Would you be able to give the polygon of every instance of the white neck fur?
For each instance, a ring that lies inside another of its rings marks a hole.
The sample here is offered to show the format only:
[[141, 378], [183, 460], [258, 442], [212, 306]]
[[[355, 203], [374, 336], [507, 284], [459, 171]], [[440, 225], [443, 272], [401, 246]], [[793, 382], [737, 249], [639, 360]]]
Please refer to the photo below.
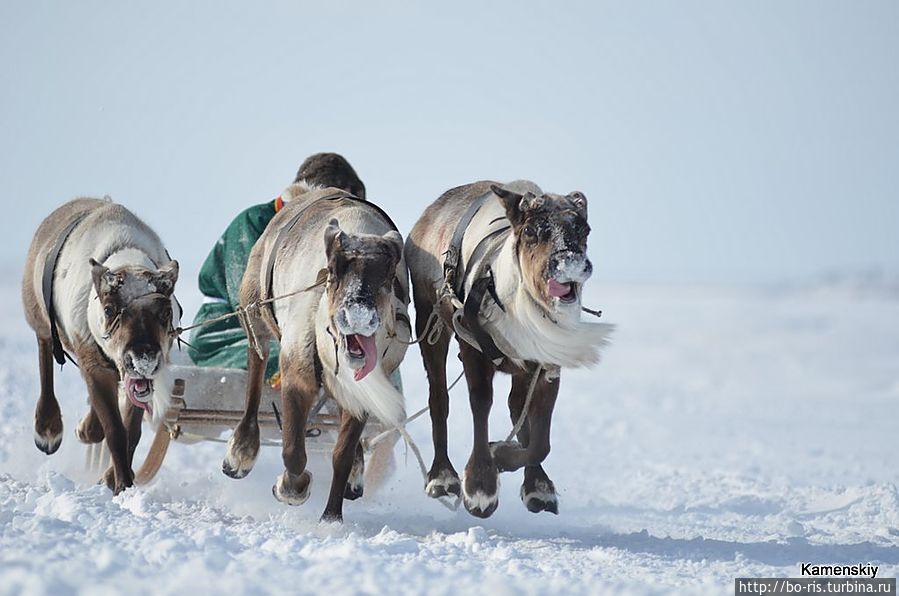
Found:
[[514, 250], [514, 237], [511, 233], [500, 250], [493, 268], [497, 293], [506, 308], [505, 314], [494, 304], [487, 310], [484, 324], [500, 350], [519, 365], [524, 361], [530, 361], [563, 367], [589, 367], [599, 362], [601, 349], [608, 344], [608, 339], [615, 326], [607, 324], [582, 321], [580, 300], [559, 312], [548, 313], [528, 294], [524, 281], [521, 277]]
[[367, 414], [373, 415], [386, 425], [392, 427], [398, 426], [405, 418], [404, 397], [392, 384], [383, 368], [385, 348], [387, 339], [383, 325], [376, 335], [376, 343], [379, 359], [375, 368], [359, 382], [354, 379], [352, 370], [342, 362], [338, 362], [341, 357], [340, 350], [335, 350], [334, 340], [327, 332], [328, 320], [326, 296], [324, 293], [316, 315], [316, 345], [321, 362], [323, 382], [339, 404], [360, 420]]

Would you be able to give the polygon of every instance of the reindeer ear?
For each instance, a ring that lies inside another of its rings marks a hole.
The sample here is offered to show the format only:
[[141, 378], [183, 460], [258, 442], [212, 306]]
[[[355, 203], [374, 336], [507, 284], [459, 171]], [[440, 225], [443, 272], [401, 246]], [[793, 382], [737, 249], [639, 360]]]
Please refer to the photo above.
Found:
[[116, 292], [122, 283], [121, 277], [111, 272], [109, 268], [101, 264], [92, 257], [89, 261], [92, 268], [91, 272], [95, 290], [100, 294]]
[[341, 250], [343, 247], [346, 234], [340, 229], [338, 220], [332, 217], [324, 233], [324, 240], [326, 249], [326, 253], [329, 259], [335, 249]]
[[505, 209], [507, 218], [515, 225], [519, 224], [523, 218], [520, 205], [524, 196], [511, 190], [506, 189], [499, 185], [493, 184], [490, 188], [493, 193], [499, 197]]
[[526, 192], [521, 198], [519, 202], [519, 209], [523, 212], [542, 206], [544, 202], [543, 197], [537, 197], [533, 192]]
[[165, 295], [171, 295], [178, 278], [179, 270], [179, 265], [177, 261], [173, 260], [161, 267], [152, 277], [152, 282], [156, 287], [156, 291]]
[[574, 191], [568, 195], [568, 197], [577, 209], [586, 217], [587, 211], [587, 198], [582, 192], [578, 191]]
[[401, 234], [395, 230], [391, 230], [383, 235], [382, 238], [387, 241], [387, 243], [394, 257], [395, 262], [398, 263], [402, 257], [403, 247], [403, 240]]

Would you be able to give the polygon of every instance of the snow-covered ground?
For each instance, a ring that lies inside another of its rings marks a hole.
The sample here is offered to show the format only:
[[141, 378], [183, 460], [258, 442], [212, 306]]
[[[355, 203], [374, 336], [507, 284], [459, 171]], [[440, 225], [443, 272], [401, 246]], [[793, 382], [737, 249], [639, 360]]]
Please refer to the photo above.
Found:
[[[799, 576], [799, 562], [879, 562], [881, 577], [899, 572], [899, 503], [896, 425], [899, 414], [899, 295], [894, 284], [819, 283], [811, 287], [748, 288], [590, 285], [586, 301], [619, 327], [602, 363], [596, 370], [564, 372], [553, 432], [553, 449], [545, 466], [560, 492], [560, 516], [529, 514], [517, 498], [521, 474], [503, 475], [498, 512], [486, 521], [448, 510], [425, 496], [415, 458], [397, 445], [398, 470], [379, 492], [346, 504], [344, 526], [318, 525], [330, 476], [324, 458], [314, 462], [313, 498], [298, 509], [274, 501], [269, 489], [280, 468], [280, 452], [265, 448], [251, 476], [236, 482], [221, 474], [222, 444], [174, 445], [155, 483], [114, 498], [83, 472], [84, 447], [75, 440], [74, 427], [85, 407], [86, 389], [71, 365], [56, 378], [67, 431], [60, 452], [48, 458], [33, 447], [31, 425], [38, 387], [35, 344], [21, 317], [17, 271], [4, 272], [0, 294], [0, 593], [289, 593], [578, 593], [641, 592], [731, 593], [737, 576]], [[470, 445], [470, 414], [461, 385], [452, 391], [451, 454], [460, 471]], [[415, 347], [402, 365], [409, 412], [425, 404], [426, 384]], [[508, 432], [501, 380], [491, 428], [496, 439]], [[412, 436], [430, 458], [429, 425], [425, 417], [409, 426]], [[180, 292], [191, 314], [197, 298], [189, 289]]]

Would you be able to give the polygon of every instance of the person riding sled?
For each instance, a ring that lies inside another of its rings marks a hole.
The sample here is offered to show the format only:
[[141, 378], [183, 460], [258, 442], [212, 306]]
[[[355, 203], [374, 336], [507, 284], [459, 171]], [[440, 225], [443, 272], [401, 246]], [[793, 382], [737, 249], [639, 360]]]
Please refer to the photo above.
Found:
[[[273, 200], [247, 208], [230, 223], [209, 254], [199, 271], [199, 287], [203, 295], [203, 302], [194, 320], [195, 325], [236, 311], [240, 304], [239, 293], [242, 279], [252, 248], [276, 213], [292, 198], [291, 186]], [[188, 353], [195, 365], [204, 366], [247, 369], [248, 338], [237, 317], [230, 317], [197, 327], [191, 335]], [[333, 187], [347, 191], [361, 199], [365, 199], [365, 186], [347, 160], [337, 153], [319, 153], [309, 157], [301, 164], [294, 182], [319, 187]], [[278, 384], [279, 346], [273, 341], [266, 369], [266, 378], [271, 385]]]

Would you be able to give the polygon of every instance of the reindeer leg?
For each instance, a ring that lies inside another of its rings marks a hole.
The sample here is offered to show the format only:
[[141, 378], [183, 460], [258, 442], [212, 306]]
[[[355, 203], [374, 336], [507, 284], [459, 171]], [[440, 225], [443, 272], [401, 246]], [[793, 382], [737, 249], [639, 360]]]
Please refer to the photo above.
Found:
[[[429, 497], [436, 498], [451, 494], [460, 495], [461, 487], [459, 477], [448, 456], [447, 420], [449, 413], [449, 399], [446, 375], [446, 362], [450, 337], [445, 332], [433, 346], [423, 340], [419, 345], [429, 384], [429, 412], [432, 424], [432, 438], [434, 449], [434, 457], [425, 489]], [[425, 327], [432, 308], [429, 304], [416, 300], [416, 332], [419, 338], [426, 332]]]
[[309, 497], [312, 478], [311, 473], [306, 470], [307, 456], [305, 445], [305, 433], [308, 414], [318, 394], [319, 387], [313, 371], [297, 371], [289, 367], [289, 359], [282, 350], [281, 357], [282, 379], [281, 397], [282, 411], [282, 435], [283, 439], [282, 456], [285, 470], [277, 479], [272, 489], [273, 494], [278, 500], [290, 505], [302, 505]]
[[484, 518], [489, 517], [496, 509], [498, 505], [497, 489], [498, 485], [497, 469], [489, 445], [489, 436], [488, 421], [493, 398], [493, 388], [492, 383], [495, 372], [495, 366], [478, 351], [464, 342], [460, 342], [460, 350], [469, 391], [470, 406], [472, 411], [474, 436], [472, 453], [466, 465], [463, 480], [463, 501], [466, 508], [473, 516]]
[[126, 405], [124, 424], [127, 432], [128, 448], [128, 466], [132, 467], [134, 453], [141, 437], [142, 428], [141, 427], [144, 411], [142, 408], [135, 407], [129, 400]]
[[62, 438], [63, 425], [60, 408], [54, 392], [53, 381], [53, 367], [54, 363], [51, 338], [38, 337], [40, 392], [35, 411], [34, 436], [34, 441], [37, 448], [48, 455], [56, 452], [61, 444]]
[[[355, 500], [361, 498], [364, 493], [365, 454], [361, 441], [357, 441], [353, 462], [345, 488], [344, 497], [347, 500]], [[336, 401], [324, 386], [321, 390], [327, 395], [330, 400]], [[344, 410], [338, 405], [341, 417], [343, 416]]]
[[[540, 464], [526, 465], [524, 471], [524, 481], [521, 487], [520, 496], [528, 511], [536, 513], [544, 510], [558, 515], [558, 502], [554, 485]], [[513, 375], [511, 389], [508, 402], [512, 424], [517, 423], [522, 413], [528, 390], [530, 386], [532, 373], [522, 371]], [[521, 427], [517, 435], [520, 446], [525, 449], [529, 446], [531, 420], [527, 419]]]
[[[544, 461], [550, 450], [550, 432], [552, 415], [559, 388], [560, 379], [547, 380], [543, 373], [537, 382], [527, 417], [529, 429], [528, 443], [526, 447], [512, 444], [500, 443], [493, 446], [493, 455], [497, 468], [501, 471], [513, 471], [525, 466], [536, 466]], [[527, 382], [529, 385], [531, 374], [527, 374]]]
[[[262, 352], [261, 359], [252, 346], [248, 346], [248, 368], [245, 409], [243, 416], [234, 431], [228, 443], [226, 454], [222, 464], [222, 470], [225, 475], [235, 479], [242, 479], [253, 469], [260, 447], [260, 434], [258, 422], [258, 411], [264, 380], [265, 369], [270, 349], [268, 337], [259, 337], [260, 348]], [[263, 326], [257, 324], [257, 329]]]
[[348, 500], [355, 500], [362, 497], [364, 493], [364, 472], [365, 468], [364, 457], [364, 452], [361, 442], [357, 442], [353, 462], [346, 485], [344, 494], [344, 498]]
[[81, 442], [87, 444], [93, 444], [102, 442], [104, 438], [103, 429], [98, 416], [91, 406], [88, 412], [81, 420], [76, 429], [76, 435]]
[[341, 426], [337, 442], [332, 455], [333, 477], [328, 501], [321, 519], [324, 522], [342, 522], [342, 507], [347, 484], [366, 421], [355, 418], [345, 410], [341, 414]]
[[112, 465], [105, 474], [104, 478], [108, 487], [116, 494], [133, 485], [133, 472], [130, 465], [127, 431], [123, 423], [118, 404], [118, 391], [119, 377], [117, 371], [110, 366], [97, 347], [87, 347], [77, 351], [83, 377], [87, 385], [90, 405], [100, 422], [112, 461]]

